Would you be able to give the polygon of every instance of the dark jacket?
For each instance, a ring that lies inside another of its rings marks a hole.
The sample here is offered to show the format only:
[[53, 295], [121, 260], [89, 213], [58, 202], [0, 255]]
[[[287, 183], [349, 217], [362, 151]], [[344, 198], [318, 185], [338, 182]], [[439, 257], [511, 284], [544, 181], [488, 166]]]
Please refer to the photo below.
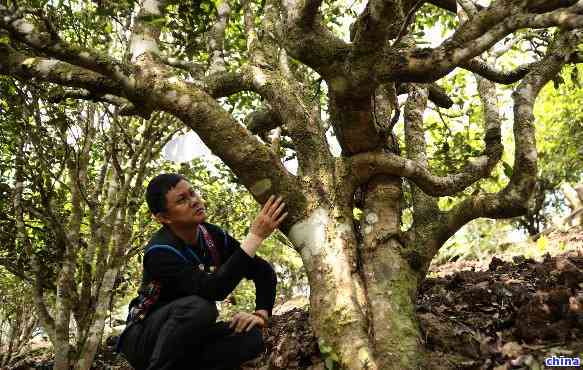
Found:
[[[196, 295], [212, 301], [220, 301], [226, 298], [235, 288], [243, 277], [253, 280], [256, 287], [256, 310], [262, 309], [267, 310], [270, 315], [274, 304], [276, 287], [277, 282], [275, 272], [269, 263], [257, 256], [251, 258], [241, 248], [239, 242], [217, 226], [208, 223], [204, 223], [220, 255], [221, 264], [218, 269], [211, 271], [212, 260], [204, 239], [200, 232], [196, 246], [188, 245], [174, 234], [170, 229], [164, 226], [155, 233], [146, 247], [146, 251], [143, 263], [142, 288], [148, 285], [153, 279], [160, 283], [160, 292], [158, 300], [148, 309], [148, 314], [176, 299], [190, 295]], [[147, 250], [154, 246], [170, 246], [181, 252], [182, 256], [172, 252], [170, 249], [154, 248]], [[187, 257], [187, 262], [183, 256]]]

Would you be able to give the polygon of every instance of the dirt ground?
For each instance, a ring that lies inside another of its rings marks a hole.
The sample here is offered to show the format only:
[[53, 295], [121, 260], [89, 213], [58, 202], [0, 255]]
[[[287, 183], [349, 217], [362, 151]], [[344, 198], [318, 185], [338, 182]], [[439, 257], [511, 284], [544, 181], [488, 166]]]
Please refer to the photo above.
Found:
[[[568, 252], [554, 256], [546, 255], [539, 261], [518, 256], [508, 261], [495, 257], [489, 261], [451, 263], [434, 268], [430, 278], [426, 279], [418, 295], [417, 312], [428, 352], [428, 369], [545, 369], [545, 358], [554, 356], [557, 361], [577, 357], [583, 360], [583, 229], [559, 236], [567, 246]], [[290, 307], [290, 310], [274, 317], [270, 327], [266, 332], [267, 351], [265, 355], [242, 369], [327, 369], [333, 366], [330, 358], [319, 351], [317, 341], [308, 325], [309, 315], [307, 307]], [[94, 364], [94, 369], [130, 369], [121, 358], [111, 352], [112, 346], [104, 345]], [[11, 369], [50, 368], [50, 355], [32, 354]]]

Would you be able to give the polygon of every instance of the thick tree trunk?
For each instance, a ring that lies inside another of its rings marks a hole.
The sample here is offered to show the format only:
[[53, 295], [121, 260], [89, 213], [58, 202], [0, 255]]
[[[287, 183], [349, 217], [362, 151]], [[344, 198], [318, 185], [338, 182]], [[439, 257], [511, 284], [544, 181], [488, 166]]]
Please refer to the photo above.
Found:
[[417, 271], [412, 268], [411, 262], [417, 260], [406, 253], [407, 249], [400, 240], [401, 207], [402, 191], [400, 177], [376, 176], [365, 188], [364, 212], [361, 229], [363, 239], [361, 249], [361, 255], [369, 308], [370, 330], [373, 334], [375, 353], [381, 369], [421, 369], [422, 357], [422, 342], [419, 328], [415, 314], [415, 299], [420, 278]]
[[366, 327], [365, 296], [363, 285], [357, 271], [356, 240], [352, 222], [352, 217], [348, 210], [317, 208], [308, 218], [292, 227], [289, 234], [293, 242], [300, 248], [310, 284], [311, 320], [315, 332], [324, 346], [330, 346], [342, 365], [350, 369], [378, 369]]
[[[289, 236], [301, 252], [310, 283], [310, 308], [312, 325], [321, 345], [333, 348], [327, 355], [338, 359], [342, 367], [349, 369], [418, 369], [423, 358], [419, 328], [414, 313], [414, 299], [417, 288], [418, 278], [404, 258], [399, 255], [399, 244], [391, 239], [381, 243], [370, 238], [374, 226], [367, 225], [371, 230], [363, 230], [366, 237], [361, 242], [357, 237], [351, 209], [317, 208], [310, 216], [291, 228]], [[398, 222], [387, 222], [386, 214], [400, 214], [400, 208], [386, 208], [365, 214], [365, 218], [369, 224], [398, 226]], [[397, 192], [400, 199], [400, 185]], [[394, 187], [395, 180], [389, 185]]]

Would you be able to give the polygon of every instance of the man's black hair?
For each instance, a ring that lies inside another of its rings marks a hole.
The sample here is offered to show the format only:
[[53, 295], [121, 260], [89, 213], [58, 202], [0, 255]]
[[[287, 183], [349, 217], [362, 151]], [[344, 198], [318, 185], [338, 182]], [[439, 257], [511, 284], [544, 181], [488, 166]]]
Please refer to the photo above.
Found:
[[187, 181], [185, 177], [179, 174], [173, 173], [164, 173], [157, 176], [150, 181], [147, 187], [146, 194], [146, 200], [151, 213], [155, 215], [158, 213], [166, 211], [166, 194], [182, 180]]

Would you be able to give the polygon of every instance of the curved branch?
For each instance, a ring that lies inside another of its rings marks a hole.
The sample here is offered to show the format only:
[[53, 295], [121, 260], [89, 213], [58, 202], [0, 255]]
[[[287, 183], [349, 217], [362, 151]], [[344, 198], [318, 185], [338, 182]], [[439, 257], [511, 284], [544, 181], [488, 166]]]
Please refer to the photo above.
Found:
[[503, 150], [500, 128], [501, 120], [498, 112], [496, 96], [493, 84], [483, 79], [478, 79], [478, 90], [484, 106], [485, 144], [485, 150], [481, 156], [469, 160], [461, 172], [441, 177], [434, 175], [429, 171], [425, 151], [425, 144], [423, 136], [421, 113], [418, 112], [419, 107], [423, 107], [426, 103], [423, 97], [413, 86], [406, 111], [406, 130], [407, 152], [408, 160], [393, 154], [375, 153], [366, 153], [355, 155], [349, 159], [353, 180], [358, 185], [367, 181], [371, 177], [379, 174], [396, 175], [405, 177], [412, 181], [428, 195], [437, 196], [452, 195], [463, 190], [477, 181], [490, 175], [491, 171], [501, 158]]
[[525, 76], [536, 62], [525, 64], [518, 67], [513, 70], [508, 72], [497, 70], [495, 67], [491, 66], [484, 62], [474, 59], [460, 64], [460, 67], [477, 74], [493, 82], [504, 84], [511, 84], [517, 82]]
[[[214, 98], [226, 97], [246, 90], [253, 91], [254, 89], [253, 84], [244, 76], [243, 72], [218, 72], [204, 78], [201, 83], [201, 88], [207, 93]], [[243, 71], [249, 67], [244, 66], [239, 69]]]
[[4, 44], [0, 44], [0, 74], [8, 75], [19, 78], [23, 80], [30, 80], [32, 77], [41, 81], [56, 83], [63, 86], [67, 86], [85, 89], [95, 94], [110, 94], [119, 96], [123, 96], [123, 89], [119, 84], [104, 76], [89, 70], [54, 59], [50, 59], [38, 57], [32, 57], [21, 53]]
[[[289, 0], [283, 2], [285, 16], [280, 37], [289, 55], [301, 61], [312, 68], [323, 76], [330, 76], [334, 75], [351, 50], [351, 46], [336, 36], [321, 23], [321, 15], [318, 10], [323, 0]], [[275, 1], [271, 0], [273, 6], [278, 6]]]
[[206, 69], [206, 66], [200, 63], [182, 60], [177, 58], [165, 56], [160, 56], [160, 60], [165, 64], [175, 68], [177, 68], [188, 72], [194, 77], [202, 76]]
[[506, 0], [499, 0], [473, 17], [463, 25], [448, 39], [435, 49], [416, 49], [392, 50], [387, 53], [386, 58], [389, 62], [376, 68], [376, 73], [379, 81], [395, 81], [432, 82], [444, 76], [458, 66], [484, 52], [504, 37], [521, 28], [537, 28], [560, 27], [565, 30], [583, 27], [583, 2], [579, 2], [571, 7], [561, 8], [542, 14], [533, 14], [518, 6], [510, 6]]
[[[436, 106], [448, 109], [452, 107], [454, 103], [452, 99], [448, 96], [446, 91], [441, 87], [435, 83], [432, 83], [427, 86], [428, 92], [428, 99], [433, 102]], [[399, 95], [410, 93], [409, 84], [399, 84], [397, 91]]]
[[436, 229], [435, 238], [444, 242], [460, 228], [468, 222], [478, 217], [501, 218], [506, 218], [518, 216], [525, 213], [536, 182], [537, 156], [535, 137], [533, 106], [536, 98], [543, 86], [559, 73], [562, 68], [568, 61], [568, 57], [575, 49], [581, 39], [581, 35], [572, 31], [560, 33], [553, 48], [548, 52], [546, 57], [535, 65], [522, 81], [513, 94], [514, 106], [514, 120], [515, 156], [513, 174], [507, 186], [499, 192], [494, 194], [480, 194], [469, 197], [449, 212]]
[[282, 124], [281, 117], [269, 110], [260, 110], [250, 114], [245, 120], [245, 124], [248, 129], [254, 134], [261, 136], [266, 135], [269, 131], [283, 125]]
[[428, 195], [437, 196], [453, 195], [463, 190], [478, 180], [489, 175], [488, 157], [484, 155], [468, 162], [462, 172], [444, 176], [437, 176], [431, 173], [429, 169], [416, 160], [410, 160], [394, 154], [388, 153], [376, 153], [368, 152], [355, 155], [351, 157], [344, 159], [344, 164], [348, 169], [346, 172], [350, 174], [346, 180], [354, 188], [367, 182], [371, 177], [382, 174], [400, 176], [404, 177], [412, 181]]
[[85, 89], [80, 89], [76, 90], [69, 90], [55, 91], [51, 92], [48, 101], [53, 103], [57, 103], [67, 99], [71, 99], [86, 100], [96, 102], [101, 102], [114, 105], [120, 108], [120, 115], [128, 116], [131, 115], [137, 115], [143, 118], [148, 119], [150, 115], [150, 112], [144, 112], [136, 108], [136, 106], [127, 99], [117, 96], [109, 94], [97, 94]]
[[129, 85], [130, 81], [129, 75], [132, 72], [133, 68], [92, 49], [74, 46], [59, 38], [54, 31], [48, 33], [40, 31], [35, 25], [24, 18], [24, 12], [12, 12], [4, 6], [0, 4], [0, 28], [7, 30], [11, 37], [24, 43], [35, 50], [46, 54], [52, 57], [109, 77], [122, 84]]

